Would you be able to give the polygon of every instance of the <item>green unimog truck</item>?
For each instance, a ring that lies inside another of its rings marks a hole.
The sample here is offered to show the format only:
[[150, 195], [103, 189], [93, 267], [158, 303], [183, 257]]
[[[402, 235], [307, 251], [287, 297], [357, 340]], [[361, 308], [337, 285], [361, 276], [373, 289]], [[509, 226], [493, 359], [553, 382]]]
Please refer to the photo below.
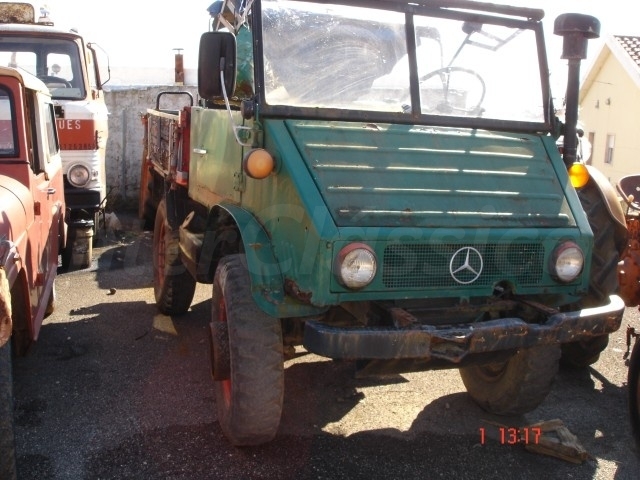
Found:
[[[201, 36], [197, 100], [181, 110], [150, 109], [144, 117], [146, 131], [139, 214], [154, 224], [154, 289], [158, 309], [174, 316], [189, 310], [196, 282], [213, 283], [211, 306], [211, 361], [219, 423], [233, 445], [255, 445], [271, 440], [278, 431], [284, 396], [284, 359], [297, 345], [324, 357], [354, 361], [360, 374], [381, 374], [457, 367], [470, 396], [485, 410], [503, 416], [534, 410], [547, 396], [561, 359], [580, 366], [593, 363], [621, 321], [625, 305], [616, 294], [618, 257], [626, 242], [626, 223], [614, 190], [599, 172], [576, 161], [576, 120], [580, 60], [586, 57], [587, 39], [598, 36], [599, 22], [589, 15], [565, 14], [554, 20], [555, 33], [561, 35], [569, 71], [564, 122], [558, 120], [551, 96], [541, 10], [459, 0], [223, 1], [212, 4], [210, 30]], [[564, 134], [562, 156], [555, 141]]]

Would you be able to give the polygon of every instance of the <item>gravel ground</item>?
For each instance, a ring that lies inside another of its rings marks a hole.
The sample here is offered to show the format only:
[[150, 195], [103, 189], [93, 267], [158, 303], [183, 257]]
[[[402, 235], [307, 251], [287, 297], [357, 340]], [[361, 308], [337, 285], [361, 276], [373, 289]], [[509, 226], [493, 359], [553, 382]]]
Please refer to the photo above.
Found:
[[[460, 480], [493, 478], [636, 479], [640, 477], [640, 457], [631, 438], [626, 399], [625, 330], [627, 323], [640, 327], [637, 309], [627, 310], [622, 329], [612, 336], [609, 346], [595, 365], [583, 371], [561, 369], [549, 397], [539, 408], [523, 417], [504, 418], [488, 415], [471, 402], [455, 369], [391, 376], [380, 379], [355, 379], [351, 363], [330, 361], [299, 350], [297, 357], [286, 362], [284, 410], [279, 434], [273, 442], [256, 448], [232, 448], [225, 439], [216, 420], [214, 399], [208, 364], [207, 328], [211, 285], [198, 285], [191, 310], [184, 316], [173, 318], [156, 313], [151, 284], [151, 233], [140, 231], [138, 221], [130, 215], [119, 214], [124, 232], [108, 232], [95, 252], [91, 268], [61, 274], [57, 280], [57, 309], [42, 328], [40, 338], [28, 356], [15, 360], [15, 418], [20, 479], [67, 479], [412, 479], [455, 478]], [[500, 426], [513, 427], [560, 418], [591, 455], [580, 465], [528, 452], [522, 444], [508, 445], [500, 440]]]

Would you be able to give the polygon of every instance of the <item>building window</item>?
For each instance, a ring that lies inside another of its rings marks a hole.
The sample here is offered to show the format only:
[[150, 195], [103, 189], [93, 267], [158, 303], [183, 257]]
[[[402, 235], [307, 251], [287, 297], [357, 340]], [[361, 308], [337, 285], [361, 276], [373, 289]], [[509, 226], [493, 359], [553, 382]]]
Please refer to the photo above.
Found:
[[606, 143], [605, 158], [604, 160], [606, 164], [612, 164], [615, 142], [615, 135], [611, 134], [607, 135]]
[[589, 149], [588, 156], [585, 152], [585, 162], [587, 165], [591, 165], [593, 156], [592, 154], [594, 150], [595, 146], [595, 132], [589, 132], [588, 135], [588, 139]]

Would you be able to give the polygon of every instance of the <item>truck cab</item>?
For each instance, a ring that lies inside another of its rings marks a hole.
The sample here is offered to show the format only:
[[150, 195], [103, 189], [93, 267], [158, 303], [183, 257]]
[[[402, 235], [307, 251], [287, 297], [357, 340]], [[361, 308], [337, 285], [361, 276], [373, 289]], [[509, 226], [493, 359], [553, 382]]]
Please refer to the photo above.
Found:
[[76, 229], [85, 229], [89, 226], [95, 231], [106, 203], [106, 179], [105, 152], [108, 135], [108, 113], [105, 105], [97, 53], [94, 45], [87, 43], [77, 31], [56, 28], [47, 10], [42, 8], [37, 17], [32, 5], [25, 3], [3, 2], [0, 6], [0, 64], [14, 67], [28, 72], [41, 79], [49, 88], [54, 102], [62, 156], [66, 203], [69, 213], [67, 217], [70, 229], [69, 251], [63, 252], [63, 262], [67, 265], [71, 258]]
[[56, 277], [59, 251], [65, 247], [66, 237], [65, 206], [63, 172], [56, 123], [55, 106], [48, 89], [42, 81], [27, 73], [6, 67], [0, 67], [0, 203], [3, 207], [0, 222], [0, 478], [15, 479], [15, 464], [12, 427], [13, 423], [11, 360], [12, 351], [18, 355], [24, 354], [37, 338], [44, 318], [53, 311], [55, 296], [54, 282]]

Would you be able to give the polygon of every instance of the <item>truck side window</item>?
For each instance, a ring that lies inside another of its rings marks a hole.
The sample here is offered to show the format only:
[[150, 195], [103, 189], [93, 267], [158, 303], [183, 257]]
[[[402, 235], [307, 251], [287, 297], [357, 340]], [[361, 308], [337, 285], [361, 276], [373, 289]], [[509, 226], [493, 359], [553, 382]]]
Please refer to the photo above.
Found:
[[16, 156], [16, 146], [17, 144], [15, 136], [16, 135], [15, 120], [13, 113], [13, 101], [10, 92], [0, 87], [0, 156]]
[[47, 103], [42, 106], [42, 113], [46, 127], [46, 132], [47, 144], [45, 147], [48, 151], [47, 162], [49, 162], [51, 156], [56, 154], [59, 150], [58, 138], [56, 134], [56, 128], [54, 108], [53, 103]]
[[25, 116], [31, 121], [25, 122], [27, 145], [27, 150], [28, 160], [34, 173], [39, 173], [44, 170], [40, 158], [40, 153], [38, 141], [38, 123], [39, 113], [37, 110], [37, 102], [34, 94], [26, 95], [25, 103], [26, 107]]
[[87, 66], [87, 74], [90, 87], [97, 89], [98, 85], [95, 68], [96, 68], [96, 64], [94, 61], [94, 53], [91, 51], [87, 51], [85, 59]]

